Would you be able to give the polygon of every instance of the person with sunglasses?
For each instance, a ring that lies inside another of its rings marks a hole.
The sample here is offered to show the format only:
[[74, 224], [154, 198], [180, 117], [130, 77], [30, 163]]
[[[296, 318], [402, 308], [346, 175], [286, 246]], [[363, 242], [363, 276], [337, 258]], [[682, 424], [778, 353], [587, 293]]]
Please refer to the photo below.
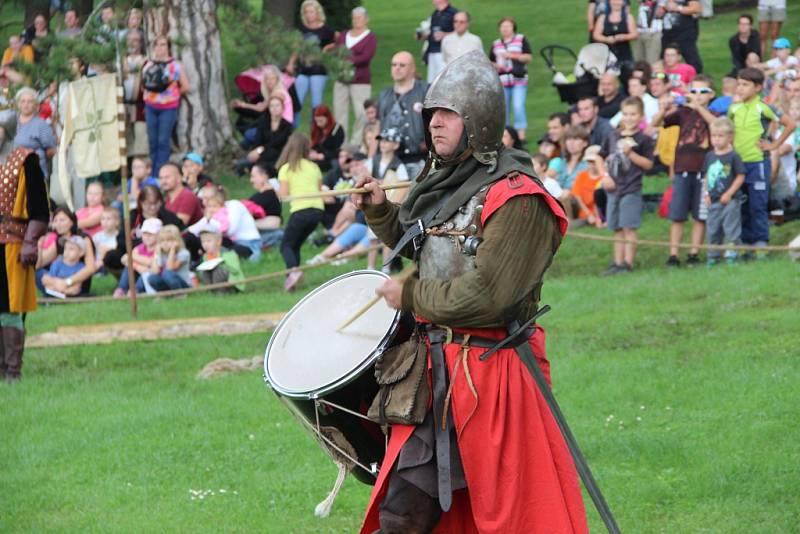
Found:
[[706, 154], [710, 146], [710, 137], [709, 124], [716, 118], [707, 108], [714, 96], [714, 84], [711, 78], [702, 74], [696, 76], [690, 85], [689, 92], [685, 97], [665, 98], [661, 100], [661, 109], [653, 119], [653, 125], [679, 126], [678, 141], [673, 168], [672, 198], [669, 209], [670, 229], [670, 254], [666, 264], [672, 268], [681, 265], [678, 257], [679, 245], [682, 241], [684, 225], [690, 213], [693, 220], [690, 252], [686, 260], [688, 266], [700, 265], [699, 248], [703, 241], [707, 211], [702, 201], [703, 168]]

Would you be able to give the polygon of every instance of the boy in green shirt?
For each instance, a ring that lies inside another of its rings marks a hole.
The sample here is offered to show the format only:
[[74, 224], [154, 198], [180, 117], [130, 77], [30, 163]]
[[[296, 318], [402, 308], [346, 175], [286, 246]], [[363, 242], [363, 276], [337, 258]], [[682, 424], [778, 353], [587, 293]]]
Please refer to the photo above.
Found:
[[[742, 226], [741, 239], [744, 244], [759, 246], [765, 246], [769, 240], [768, 209], [769, 189], [771, 172], [769, 156], [765, 153], [778, 149], [795, 129], [794, 121], [762, 101], [760, 97], [764, 82], [764, 74], [760, 70], [752, 68], [744, 68], [737, 73], [736, 101], [729, 107], [728, 116], [733, 121], [735, 130], [734, 145], [735, 150], [741, 157], [745, 166], [745, 182], [742, 188], [746, 196], [742, 206]], [[784, 133], [772, 143], [768, 138], [768, 131], [771, 121], [777, 121], [784, 126]]]

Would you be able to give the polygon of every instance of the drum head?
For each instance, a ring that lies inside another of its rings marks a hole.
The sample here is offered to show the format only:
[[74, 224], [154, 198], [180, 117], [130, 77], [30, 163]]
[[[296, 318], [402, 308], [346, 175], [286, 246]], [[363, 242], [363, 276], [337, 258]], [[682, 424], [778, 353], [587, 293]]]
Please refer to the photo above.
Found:
[[378, 354], [390, 340], [399, 322], [400, 312], [392, 309], [382, 299], [340, 333], [335, 330], [371, 299], [389, 276], [376, 271], [355, 271], [336, 278], [319, 287], [300, 301], [283, 319], [274, 331], [267, 347], [264, 363], [266, 379], [278, 393], [291, 397], [310, 398], [338, 389], [352, 380], [374, 361]]

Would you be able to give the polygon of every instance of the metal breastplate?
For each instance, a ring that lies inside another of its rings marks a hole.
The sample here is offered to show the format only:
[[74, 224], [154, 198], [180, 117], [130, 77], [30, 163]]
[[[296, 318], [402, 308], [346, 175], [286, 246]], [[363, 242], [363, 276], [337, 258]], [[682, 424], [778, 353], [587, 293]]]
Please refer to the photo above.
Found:
[[419, 254], [419, 273], [421, 279], [452, 279], [475, 269], [475, 262], [476, 252], [482, 238], [483, 229], [480, 220], [488, 187], [483, 188], [475, 195], [449, 219], [440, 225], [429, 229]]
[[19, 174], [26, 158], [33, 151], [25, 148], [18, 148], [10, 154], [5, 162], [0, 165], [0, 243], [8, 243], [21, 242], [24, 237], [27, 225], [27, 221], [12, 216], [18, 191], [19, 179]]

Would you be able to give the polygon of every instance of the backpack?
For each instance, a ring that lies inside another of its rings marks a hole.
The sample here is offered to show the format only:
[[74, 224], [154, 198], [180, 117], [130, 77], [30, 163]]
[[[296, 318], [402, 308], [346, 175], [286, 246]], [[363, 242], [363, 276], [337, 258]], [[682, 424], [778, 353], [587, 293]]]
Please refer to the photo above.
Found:
[[161, 93], [167, 89], [172, 81], [170, 77], [168, 62], [152, 62], [150, 66], [142, 73], [142, 83], [144, 88], [150, 92]]

